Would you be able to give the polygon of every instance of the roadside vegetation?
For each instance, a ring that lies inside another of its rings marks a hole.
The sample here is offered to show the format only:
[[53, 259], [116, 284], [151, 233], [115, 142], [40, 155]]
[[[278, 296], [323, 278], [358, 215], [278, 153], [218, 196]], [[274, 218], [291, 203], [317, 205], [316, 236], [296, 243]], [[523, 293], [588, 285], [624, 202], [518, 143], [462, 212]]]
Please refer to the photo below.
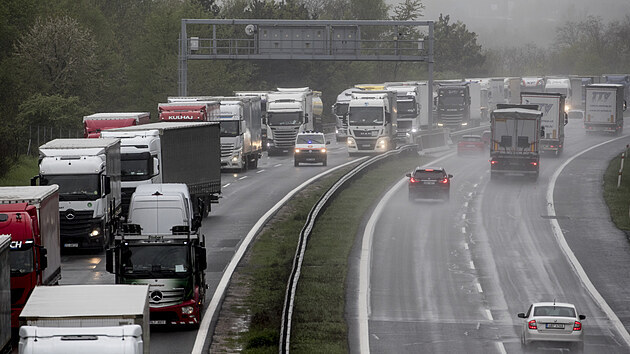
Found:
[[604, 176], [604, 198], [608, 206], [612, 220], [619, 229], [630, 233], [630, 159], [626, 156], [623, 169], [621, 186], [617, 189], [618, 175], [621, 159], [620, 155], [611, 160]]
[[[414, 154], [385, 162], [357, 179], [332, 202], [318, 221], [309, 240], [297, 292], [292, 328], [291, 348], [298, 352], [315, 352], [338, 353], [348, 352], [345, 312], [345, 287], [348, 268], [348, 258], [359, 227], [365, 214], [390, 186], [422, 161]], [[341, 172], [315, 183], [295, 197], [277, 214], [269, 225], [259, 236], [237, 269], [220, 315], [211, 351], [227, 351], [242, 350], [247, 353], [277, 353], [286, 284], [290, 273], [299, 233], [312, 206], [340, 176]], [[239, 331], [233, 330], [239, 323], [244, 324]]]
[[18, 162], [14, 165], [12, 167], [4, 176], [0, 178], [0, 186], [26, 186], [30, 185], [30, 179], [38, 174], [38, 157], [27, 156], [25, 155], [20, 158]]

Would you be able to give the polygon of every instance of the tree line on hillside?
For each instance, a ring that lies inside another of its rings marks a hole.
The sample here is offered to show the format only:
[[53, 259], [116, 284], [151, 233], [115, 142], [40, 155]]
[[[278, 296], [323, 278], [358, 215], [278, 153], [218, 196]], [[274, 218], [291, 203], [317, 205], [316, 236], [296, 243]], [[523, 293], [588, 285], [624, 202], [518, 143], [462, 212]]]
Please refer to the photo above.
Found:
[[[27, 153], [28, 139], [38, 127], [50, 132], [81, 130], [82, 116], [96, 112], [151, 111], [155, 117], [157, 103], [177, 94], [177, 62], [180, 19], [185, 18], [329, 19], [422, 20], [424, 6], [420, 0], [406, 0], [391, 9], [383, 0], [240, 0], [61, 0], [53, 2], [40, 0], [5, 0], [0, 15], [0, 105], [0, 175], [6, 172], [21, 154]], [[460, 22], [444, 15], [435, 21], [436, 78], [500, 75], [504, 73], [518, 75], [520, 69], [548, 73], [562, 59], [571, 70], [593, 65], [604, 71], [618, 64], [617, 58], [628, 58], [627, 39], [623, 56], [617, 41], [629, 38], [630, 21], [606, 24], [599, 19], [592, 19], [588, 31], [579, 23], [569, 23], [558, 31], [558, 46], [549, 51], [533, 47], [508, 50], [484, 50], [477, 42], [477, 35]], [[356, 83], [426, 79], [426, 65], [421, 63], [351, 62], [214, 61], [189, 63], [189, 94], [229, 95], [235, 90], [269, 90], [279, 86], [309, 86], [322, 92], [326, 115], [338, 92]], [[599, 51], [588, 54], [582, 51], [585, 42], [593, 49], [605, 48], [612, 53], [598, 62]], [[593, 36], [600, 42], [590, 43]]]

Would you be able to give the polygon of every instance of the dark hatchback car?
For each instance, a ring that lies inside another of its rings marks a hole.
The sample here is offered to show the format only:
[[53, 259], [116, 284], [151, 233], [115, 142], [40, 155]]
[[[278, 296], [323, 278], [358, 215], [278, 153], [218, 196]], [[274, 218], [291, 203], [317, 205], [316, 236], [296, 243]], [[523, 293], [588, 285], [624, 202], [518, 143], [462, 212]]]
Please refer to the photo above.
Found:
[[453, 175], [447, 174], [444, 168], [422, 168], [418, 167], [411, 173], [407, 173], [406, 175], [409, 179], [408, 188], [409, 186], [409, 200], [412, 201], [418, 199], [436, 199], [449, 200], [450, 196], [450, 181]]

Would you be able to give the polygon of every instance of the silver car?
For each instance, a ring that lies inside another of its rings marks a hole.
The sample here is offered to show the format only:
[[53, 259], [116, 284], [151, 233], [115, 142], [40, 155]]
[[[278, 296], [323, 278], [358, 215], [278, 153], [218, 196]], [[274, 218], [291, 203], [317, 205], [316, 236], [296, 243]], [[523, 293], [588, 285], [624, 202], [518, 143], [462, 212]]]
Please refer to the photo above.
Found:
[[521, 344], [525, 348], [533, 342], [566, 342], [572, 345], [578, 351], [583, 351], [583, 343], [584, 333], [582, 322], [586, 317], [585, 315], [579, 315], [574, 305], [569, 303], [561, 303], [555, 302], [545, 302], [535, 303], [531, 305], [526, 313], [519, 313], [518, 317], [524, 319], [521, 334]]

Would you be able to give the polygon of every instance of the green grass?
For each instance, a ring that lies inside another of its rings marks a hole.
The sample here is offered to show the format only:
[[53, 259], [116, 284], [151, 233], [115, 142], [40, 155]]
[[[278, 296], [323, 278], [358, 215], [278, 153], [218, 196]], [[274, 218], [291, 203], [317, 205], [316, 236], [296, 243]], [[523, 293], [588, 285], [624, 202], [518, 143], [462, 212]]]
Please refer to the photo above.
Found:
[[[347, 325], [344, 317], [345, 303], [345, 287], [348, 257], [360, 224], [365, 214], [386, 190], [420, 162], [419, 156], [415, 155], [400, 157], [382, 164], [354, 181], [349, 188], [343, 191], [328, 208], [318, 222], [309, 241], [297, 293], [292, 326], [291, 350], [300, 353], [347, 353]], [[262, 233], [252, 247], [250, 260], [238, 268], [250, 282], [246, 305], [251, 319], [249, 329], [236, 340], [246, 353], [277, 353], [285, 288], [290, 271], [299, 233], [312, 206], [338, 177], [340, 173], [314, 184], [310, 190], [291, 200], [288, 207], [291, 212], [283, 214], [283, 218], [272, 223], [269, 229]]]
[[604, 175], [604, 198], [608, 206], [612, 220], [619, 229], [630, 231], [630, 218], [629, 214], [630, 202], [630, 159], [626, 158], [624, 164], [624, 168], [622, 174], [622, 182], [620, 188], [617, 188], [618, 174], [620, 166], [620, 155], [611, 161]]
[[3, 178], [0, 178], [0, 186], [26, 186], [30, 185], [30, 179], [38, 174], [38, 158], [30, 156], [23, 155], [20, 159]]

